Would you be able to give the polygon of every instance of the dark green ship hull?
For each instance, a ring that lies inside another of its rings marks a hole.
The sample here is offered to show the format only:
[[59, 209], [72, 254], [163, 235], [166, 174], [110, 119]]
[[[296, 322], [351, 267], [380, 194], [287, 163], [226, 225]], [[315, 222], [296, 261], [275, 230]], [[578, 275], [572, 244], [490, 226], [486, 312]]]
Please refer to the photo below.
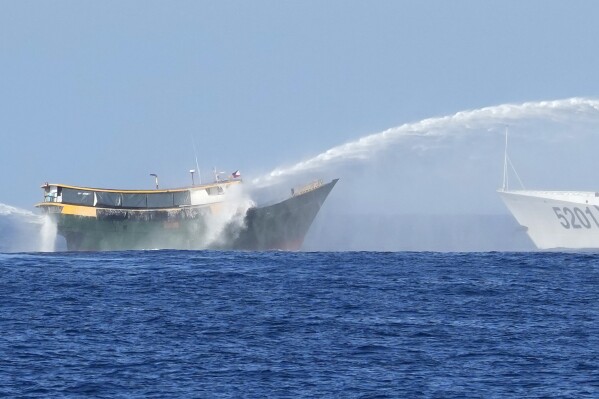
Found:
[[161, 249], [206, 249], [239, 250], [299, 250], [313, 221], [325, 200], [337, 181], [337, 179], [306, 192], [296, 195], [273, 205], [249, 208], [244, 215], [239, 215], [217, 232], [219, 237], [208, 237], [214, 233], [209, 226], [211, 207], [190, 207], [174, 210], [151, 210], [141, 211], [121, 209], [97, 209], [95, 217], [49, 212], [56, 222], [59, 234], [66, 239], [67, 249], [71, 251], [99, 251]]
[[276, 249], [287, 250], [298, 250], [303, 243], [304, 238], [317, 214], [328, 195], [338, 180], [336, 179], [314, 190], [295, 196], [276, 204], [264, 207], [250, 208], [246, 214], [243, 228], [237, 232], [233, 227], [228, 235], [232, 245], [224, 245], [225, 249], [266, 250]]

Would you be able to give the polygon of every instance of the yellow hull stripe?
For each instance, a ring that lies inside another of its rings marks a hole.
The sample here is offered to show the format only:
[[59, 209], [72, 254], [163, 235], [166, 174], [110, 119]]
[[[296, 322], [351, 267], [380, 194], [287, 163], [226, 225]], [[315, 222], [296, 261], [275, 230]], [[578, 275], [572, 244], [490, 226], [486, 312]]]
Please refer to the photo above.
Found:
[[57, 207], [61, 208], [60, 214], [71, 215], [83, 216], [88, 217], [97, 217], [96, 210], [97, 208], [85, 206], [71, 205], [67, 204], [55, 203], [39, 203], [35, 206], [40, 208], [47, 207]]
[[62, 209], [62, 214], [69, 215], [73, 215], [91, 217], [96, 217], [96, 209], [97, 208], [72, 205], [67, 205], [65, 204]]

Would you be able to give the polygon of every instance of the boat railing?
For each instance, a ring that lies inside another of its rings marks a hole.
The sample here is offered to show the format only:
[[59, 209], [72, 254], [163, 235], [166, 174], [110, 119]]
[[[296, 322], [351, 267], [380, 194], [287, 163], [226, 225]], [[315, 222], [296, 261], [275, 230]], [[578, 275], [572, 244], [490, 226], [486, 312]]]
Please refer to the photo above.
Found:
[[323, 185], [323, 183], [322, 178], [318, 180], [314, 181], [306, 185], [294, 188], [291, 189], [292, 196], [295, 196], [307, 193], [316, 189]]
[[52, 193], [44, 195], [44, 202], [59, 202], [58, 199], [58, 197], [56, 193]]

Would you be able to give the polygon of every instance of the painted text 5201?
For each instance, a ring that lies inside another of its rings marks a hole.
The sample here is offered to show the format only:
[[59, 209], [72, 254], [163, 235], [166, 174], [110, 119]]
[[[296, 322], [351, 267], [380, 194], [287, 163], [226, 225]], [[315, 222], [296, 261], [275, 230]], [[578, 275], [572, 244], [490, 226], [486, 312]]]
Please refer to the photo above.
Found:
[[[590, 229], [592, 226], [591, 220], [598, 229], [599, 227], [599, 223], [592, 210], [588, 206], [583, 210], [577, 207], [570, 208], [568, 207], [554, 207], [552, 208], [561, 224], [565, 229], [578, 229], [583, 228]], [[599, 206], [594, 206], [595, 210], [599, 212]]]

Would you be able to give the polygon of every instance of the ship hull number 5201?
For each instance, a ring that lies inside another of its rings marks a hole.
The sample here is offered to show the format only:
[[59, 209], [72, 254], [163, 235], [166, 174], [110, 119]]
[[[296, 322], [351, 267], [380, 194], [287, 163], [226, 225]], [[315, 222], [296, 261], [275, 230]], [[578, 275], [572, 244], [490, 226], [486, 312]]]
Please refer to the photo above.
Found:
[[[591, 208], [587, 206], [583, 209], [576, 207], [571, 208], [567, 207], [552, 207], [553, 210], [562, 227], [566, 229], [579, 229], [584, 228], [589, 229], [593, 227], [593, 226], [599, 228], [599, 224], [598, 217], [596, 217]], [[599, 206], [594, 206], [595, 211], [599, 213]]]

